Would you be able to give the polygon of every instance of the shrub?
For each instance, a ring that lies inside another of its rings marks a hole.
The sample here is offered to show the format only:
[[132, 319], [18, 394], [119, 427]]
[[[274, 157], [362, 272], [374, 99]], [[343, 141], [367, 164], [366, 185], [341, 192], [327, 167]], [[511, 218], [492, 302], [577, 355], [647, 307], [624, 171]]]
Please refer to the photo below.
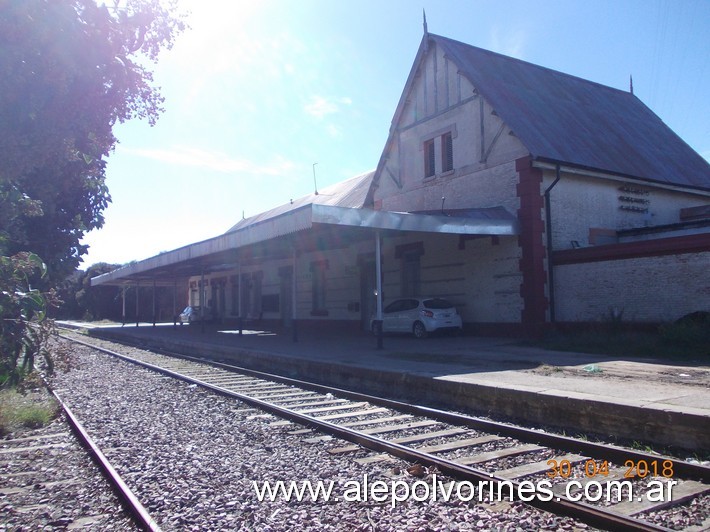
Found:
[[706, 312], [696, 312], [685, 316], [673, 323], [665, 324], [659, 327], [659, 334], [662, 342], [667, 345], [689, 350], [691, 354], [703, 356], [710, 356], [710, 313]]
[[57, 302], [53, 291], [43, 293], [31, 287], [31, 280], [43, 277], [46, 273], [46, 266], [36, 254], [23, 252], [10, 257], [0, 256], [0, 377], [3, 385], [13, 385], [19, 382], [21, 378], [32, 370], [37, 356], [42, 356], [47, 364], [47, 369], [50, 373], [53, 368], [52, 358], [47, 348], [47, 341], [53, 330], [53, 322], [46, 317], [47, 308]]

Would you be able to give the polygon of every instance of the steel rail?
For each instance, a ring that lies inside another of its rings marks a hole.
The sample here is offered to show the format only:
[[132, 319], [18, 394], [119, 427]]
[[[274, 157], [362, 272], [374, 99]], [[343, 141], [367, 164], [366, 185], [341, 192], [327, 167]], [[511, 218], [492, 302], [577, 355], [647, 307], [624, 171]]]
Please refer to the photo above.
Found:
[[[429, 417], [443, 422], [489, 432], [493, 432], [528, 442], [585, 454], [591, 458], [606, 459], [622, 464], [627, 460], [640, 461], [671, 460], [674, 472], [685, 479], [703, 482], [710, 482], [710, 467], [705, 466], [671, 457], [617, 446], [606, 443], [597, 443], [533, 429], [517, 426], [420, 405], [413, 404], [336, 387], [301, 380], [242, 367], [206, 357], [197, 357], [173, 352], [160, 348], [147, 347], [143, 344], [122, 341], [110, 340], [117, 343], [121, 343], [163, 354], [167, 356], [210, 365], [230, 371], [323, 393], [330, 393], [358, 401], [365, 401], [415, 415]], [[65, 338], [92, 347], [98, 346], [60, 335]]]
[[367, 401], [411, 414], [424, 416], [448, 423], [500, 434], [531, 443], [538, 443], [547, 446], [586, 454], [593, 458], [602, 458], [621, 463], [627, 460], [672, 460], [674, 472], [682, 474], [685, 479], [710, 482], [710, 467], [688, 462], [671, 457], [617, 446], [605, 443], [597, 443], [565, 436], [456, 413], [362, 393], [258, 371], [208, 359], [173, 353], [162, 350], [167, 356], [177, 357], [196, 362], [212, 364], [223, 369], [316, 391], [324, 393], [330, 393], [360, 401]]
[[140, 529], [152, 532], [160, 532], [161, 528], [151, 516], [109, 461], [68, 406], [60, 397], [57, 392], [48, 387], [50, 391], [61, 407], [72, 430], [80, 442], [89, 452], [94, 461], [98, 465], [105, 477]]
[[[497, 476], [475, 468], [467, 466], [370, 435], [364, 434], [354, 430], [273, 404], [193, 377], [98, 346], [72, 338], [61, 336], [67, 339], [126, 361], [192, 384], [200, 385], [221, 395], [239, 400], [288, 420], [316, 429], [321, 432], [352, 442], [372, 450], [389, 454], [409, 461], [436, 468], [440, 471], [456, 478], [475, 482], [490, 486], [489, 482], [510, 484], [512, 498], [545, 511], [549, 511], [557, 515], [564, 515], [578, 519], [592, 526], [622, 531], [665, 531], [669, 529], [583, 503], [558, 496], [547, 498], [539, 497], [544, 494], [536, 488], [524, 490], [532, 497], [524, 498], [520, 497], [520, 482]], [[326, 390], [330, 393], [353, 394], [360, 398], [371, 398], [375, 404], [389, 404], [401, 407], [414, 406], [374, 397], [282, 377], [256, 372], [265, 378], [284, 379], [290, 383], [308, 384], [312, 389]], [[202, 363], [207, 361], [180, 354], [179, 358]], [[442, 411], [425, 408], [421, 412], [449, 414]], [[455, 415], [451, 419], [465, 419], [465, 416]], [[217, 363], [234, 371], [236, 367]], [[513, 428], [509, 426], [493, 424], [497, 429], [500, 427]], [[648, 455], [658, 459], [658, 455]]]

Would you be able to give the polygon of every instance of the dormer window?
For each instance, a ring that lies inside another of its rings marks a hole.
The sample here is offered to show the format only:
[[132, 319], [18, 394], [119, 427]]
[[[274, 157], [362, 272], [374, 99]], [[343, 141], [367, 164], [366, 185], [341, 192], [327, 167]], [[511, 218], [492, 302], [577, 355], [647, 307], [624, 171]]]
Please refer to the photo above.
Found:
[[434, 136], [428, 139], [423, 141], [424, 165], [424, 179], [436, 177], [437, 173], [437, 158], [440, 158], [439, 169], [439, 176], [453, 172], [454, 168], [453, 147], [453, 138], [455, 135], [455, 126], [454, 129], [447, 128], [435, 133]]
[[434, 139], [430, 139], [424, 143], [424, 172], [425, 178], [431, 177], [435, 175], [436, 171], [435, 164], [435, 150]]
[[448, 172], [454, 170], [453, 161], [453, 150], [452, 133], [448, 132], [441, 136], [442, 169], [442, 173]]

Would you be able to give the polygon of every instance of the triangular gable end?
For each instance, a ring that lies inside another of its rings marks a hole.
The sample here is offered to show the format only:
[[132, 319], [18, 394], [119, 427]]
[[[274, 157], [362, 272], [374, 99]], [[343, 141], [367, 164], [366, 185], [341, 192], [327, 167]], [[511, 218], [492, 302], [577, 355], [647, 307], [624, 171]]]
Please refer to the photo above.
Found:
[[534, 159], [570, 165], [580, 168], [645, 180], [662, 184], [708, 190], [710, 186], [710, 164], [689, 146], [639, 99], [631, 93], [443, 37], [432, 35], [431, 39], [444, 49], [446, 55], [456, 62], [473, 84], [477, 85], [485, 99], [496, 108], [526, 146]]
[[[410, 186], [419, 187], [428, 177], [423, 169], [426, 164], [424, 152], [426, 137], [438, 138], [447, 127], [455, 139], [458, 134], [457, 127], [449, 124], [456, 122], [459, 127], [466, 127], [466, 160], [461, 160], [463, 152], [457, 151], [457, 166], [466, 166], [468, 172], [486, 167], [499, 151], [506, 152], [508, 160], [528, 155], [529, 151], [515, 136], [514, 131], [505, 124], [494, 108], [472, 81], [455, 57], [439, 46], [435, 36], [424, 34], [391, 122], [389, 134], [377, 166], [367, 202], [375, 206], [376, 195], [384, 194], [389, 196]], [[419, 198], [418, 203], [409, 204], [407, 210], [425, 210], [434, 208], [426, 198]], [[465, 105], [467, 109], [466, 120], [451, 118], [457, 109], [461, 110]], [[438, 139], [435, 147], [437, 160], [445, 157]], [[445, 175], [446, 171], [437, 163], [436, 173]], [[375, 194], [379, 187], [392, 189]], [[505, 158], [498, 157], [497, 163]]]
[[[439, 58], [436, 68], [437, 76], [449, 68], [455, 68], [457, 79], [462, 81], [462, 98], [467, 92], [466, 82], [478, 90], [483, 102], [503, 121], [527, 152], [534, 160], [573, 167], [586, 171], [632, 178], [668, 186], [699, 190], [710, 190], [710, 164], [689, 146], [640, 100], [631, 93], [436, 35], [426, 33], [423, 38], [393, 117], [387, 142], [382, 152], [368, 197], [370, 203], [374, 202], [376, 188], [389, 180], [400, 188], [407, 176], [401, 176], [387, 165], [400, 148], [401, 139], [396, 135], [409, 115], [423, 120], [422, 114], [437, 115], [436, 103], [427, 109], [422, 103], [450, 93], [452, 86], [442, 89], [451, 78], [444, 79], [442, 85], [433, 84], [428, 95], [416, 94], [418, 85], [428, 86], [423, 78], [433, 75], [429, 66], [431, 57]], [[475, 113], [468, 127], [477, 127]], [[492, 140], [483, 138], [484, 147], [494, 144]], [[497, 134], [494, 124], [485, 134]], [[417, 163], [422, 164], [423, 155], [416, 155]], [[474, 141], [471, 147], [475, 150], [481, 144]]]

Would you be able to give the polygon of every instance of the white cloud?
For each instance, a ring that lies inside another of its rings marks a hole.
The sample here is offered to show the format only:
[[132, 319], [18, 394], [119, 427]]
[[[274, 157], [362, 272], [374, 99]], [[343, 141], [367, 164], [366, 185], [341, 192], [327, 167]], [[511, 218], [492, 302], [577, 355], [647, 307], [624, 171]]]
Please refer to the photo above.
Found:
[[527, 34], [524, 30], [506, 27], [503, 33], [498, 25], [491, 28], [490, 41], [490, 49], [496, 52], [512, 57], [523, 59], [525, 46], [527, 39]]
[[343, 97], [335, 99], [328, 99], [321, 96], [315, 95], [311, 97], [311, 101], [304, 106], [304, 110], [310, 115], [316, 118], [321, 119], [330, 114], [336, 113], [340, 111], [340, 105], [352, 105], [352, 100], [348, 97]]
[[256, 163], [247, 159], [239, 159], [233, 158], [223, 153], [182, 146], [175, 146], [164, 149], [159, 148], [155, 149], [132, 148], [119, 146], [118, 150], [125, 153], [147, 158], [165, 163], [194, 167], [224, 173], [242, 173], [251, 175], [280, 176], [293, 171], [295, 165], [290, 161], [277, 157], [275, 161], [266, 164]]
[[333, 124], [329, 124], [326, 126], [326, 130], [328, 134], [328, 135], [334, 138], [340, 137], [342, 134], [340, 128]]

